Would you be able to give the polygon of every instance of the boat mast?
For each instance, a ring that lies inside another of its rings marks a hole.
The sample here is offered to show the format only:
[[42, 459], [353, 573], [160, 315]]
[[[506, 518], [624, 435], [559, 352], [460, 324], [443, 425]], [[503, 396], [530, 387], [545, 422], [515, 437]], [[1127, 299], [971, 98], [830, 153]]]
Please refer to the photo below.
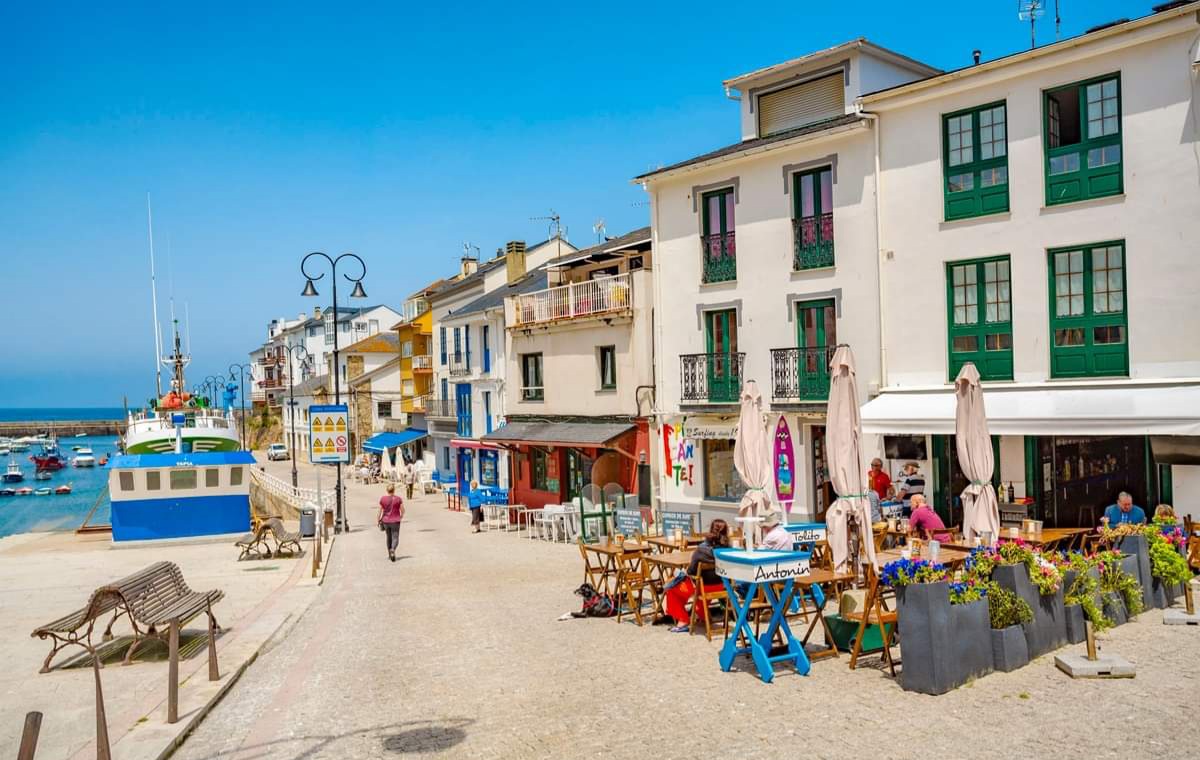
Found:
[[156, 386], [157, 398], [162, 398], [162, 351], [161, 334], [157, 317], [157, 303], [155, 269], [154, 241], [153, 237], [152, 216], [149, 192], [147, 194], [148, 231], [150, 254], [152, 302], [153, 318], [152, 322], [154, 330], [156, 357]]

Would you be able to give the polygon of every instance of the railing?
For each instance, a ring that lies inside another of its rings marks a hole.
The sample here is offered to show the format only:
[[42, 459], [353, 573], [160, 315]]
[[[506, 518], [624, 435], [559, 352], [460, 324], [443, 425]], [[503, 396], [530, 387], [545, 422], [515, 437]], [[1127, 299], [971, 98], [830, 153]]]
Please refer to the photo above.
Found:
[[834, 245], [833, 214], [831, 212], [816, 216], [793, 219], [794, 239], [795, 250], [793, 266], [795, 270], [829, 267], [834, 265]]
[[412, 366], [413, 370], [432, 370], [433, 366], [432, 355], [429, 354], [412, 355]]
[[685, 402], [718, 403], [737, 403], [740, 396], [744, 367], [744, 353], [713, 353], [681, 355], [681, 400]]
[[513, 326], [521, 326], [587, 317], [625, 311], [632, 307], [632, 280], [629, 272], [546, 289], [515, 297], [515, 321]]
[[319, 510], [333, 509], [336, 501], [335, 487], [320, 490], [319, 495], [316, 489], [306, 488], [293, 488], [290, 483], [260, 470], [250, 469], [252, 482], [268, 492], [285, 499], [299, 510], [309, 503], [317, 504]]
[[771, 350], [772, 380], [772, 400], [786, 402], [827, 401], [830, 387], [829, 364], [836, 346], [809, 348], [784, 348]]
[[282, 378], [269, 378], [257, 382], [258, 387], [266, 389], [280, 389], [286, 387], [286, 377]]
[[470, 354], [460, 354], [458, 355], [451, 355], [449, 359], [449, 374], [452, 376], [466, 376], [471, 374], [470, 361]]
[[433, 397], [431, 393], [419, 396], [412, 397], [411, 407], [413, 412], [426, 412]]
[[703, 282], [710, 283], [727, 281], [736, 279], [736, 245], [735, 234], [732, 230], [728, 232], [701, 236], [703, 263]]
[[426, 413], [427, 417], [454, 418], [457, 416], [456, 407], [453, 399], [445, 399], [431, 398], [427, 400]]

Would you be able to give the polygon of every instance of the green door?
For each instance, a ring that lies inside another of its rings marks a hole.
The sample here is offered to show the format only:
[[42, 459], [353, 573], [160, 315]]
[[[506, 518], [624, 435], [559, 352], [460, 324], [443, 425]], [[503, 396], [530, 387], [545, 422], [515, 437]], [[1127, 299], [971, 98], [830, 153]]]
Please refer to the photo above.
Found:
[[740, 370], [737, 353], [737, 327], [735, 310], [729, 309], [716, 311], [706, 312], [706, 339], [707, 343], [706, 374], [709, 402], [736, 403], [740, 395]]
[[803, 400], [827, 400], [830, 382], [829, 371], [830, 347], [836, 345], [836, 315], [834, 302], [831, 298], [823, 300], [803, 302], [797, 305], [797, 326], [799, 397]]

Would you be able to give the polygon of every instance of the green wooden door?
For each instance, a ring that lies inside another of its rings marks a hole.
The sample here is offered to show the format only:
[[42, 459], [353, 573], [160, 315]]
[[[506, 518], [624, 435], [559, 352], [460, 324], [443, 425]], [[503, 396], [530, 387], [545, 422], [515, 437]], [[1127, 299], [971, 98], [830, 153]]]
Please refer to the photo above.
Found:
[[797, 345], [800, 350], [798, 360], [799, 397], [803, 400], [827, 400], [829, 391], [829, 349], [836, 344], [836, 313], [833, 299], [800, 302], [797, 307]]
[[737, 326], [735, 309], [706, 312], [706, 342], [707, 346], [706, 373], [708, 392], [708, 400], [712, 402], [731, 403], [738, 401], [740, 393], [740, 375], [737, 359]]

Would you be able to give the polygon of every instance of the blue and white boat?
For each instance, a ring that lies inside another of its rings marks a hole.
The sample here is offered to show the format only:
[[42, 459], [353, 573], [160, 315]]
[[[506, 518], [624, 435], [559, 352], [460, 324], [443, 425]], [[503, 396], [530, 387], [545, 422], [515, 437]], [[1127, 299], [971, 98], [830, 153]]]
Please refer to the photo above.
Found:
[[240, 533], [249, 530], [251, 512], [249, 499], [250, 469], [256, 463], [253, 455], [246, 451], [157, 454], [131, 454], [116, 456], [109, 462], [109, 484], [113, 541], [128, 541], [192, 537]]
[[24, 480], [24, 474], [20, 465], [10, 456], [7, 468], [3, 478], [4, 482], [12, 483], [15, 482], [20, 482]]

